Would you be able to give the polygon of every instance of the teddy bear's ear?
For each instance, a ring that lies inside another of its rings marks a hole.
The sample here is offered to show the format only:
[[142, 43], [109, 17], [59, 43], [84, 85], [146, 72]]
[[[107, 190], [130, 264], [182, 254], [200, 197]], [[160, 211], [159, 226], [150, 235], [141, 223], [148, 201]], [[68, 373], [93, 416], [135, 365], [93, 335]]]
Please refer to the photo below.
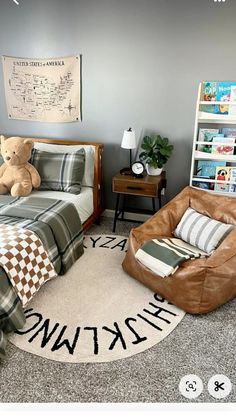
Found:
[[29, 138], [25, 139], [24, 140], [24, 144], [29, 144], [33, 145], [33, 140]]
[[1, 143], [5, 141], [6, 140], [6, 136], [5, 138], [2, 134], [0, 137], [1, 141]]

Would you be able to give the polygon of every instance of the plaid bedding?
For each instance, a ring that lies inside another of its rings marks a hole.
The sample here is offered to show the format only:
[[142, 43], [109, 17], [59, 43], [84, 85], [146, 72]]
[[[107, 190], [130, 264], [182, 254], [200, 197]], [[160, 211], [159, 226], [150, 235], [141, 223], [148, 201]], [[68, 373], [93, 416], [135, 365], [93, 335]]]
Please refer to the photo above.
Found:
[[14, 289], [10, 283], [5, 271], [1, 267], [0, 272], [0, 359], [5, 357], [5, 350], [7, 343], [7, 338], [6, 334], [15, 330], [20, 329], [24, 326], [25, 322], [25, 317], [22, 304]]
[[[33, 232], [41, 239], [50, 260], [54, 267], [55, 271], [59, 274], [64, 274], [83, 253], [83, 235], [81, 223], [76, 209], [72, 203], [62, 201], [48, 198], [38, 198], [30, 196], [23, 198], [14, 198], [10, 196], [0, 196], [0, 224], [16, 225], [19, 227], [26, 228]], [[0, 267], [0, 358], [5, 355], [6, 338], [5, 334], [23, 327], [25, 320], [22, 305], [4, 270]]]

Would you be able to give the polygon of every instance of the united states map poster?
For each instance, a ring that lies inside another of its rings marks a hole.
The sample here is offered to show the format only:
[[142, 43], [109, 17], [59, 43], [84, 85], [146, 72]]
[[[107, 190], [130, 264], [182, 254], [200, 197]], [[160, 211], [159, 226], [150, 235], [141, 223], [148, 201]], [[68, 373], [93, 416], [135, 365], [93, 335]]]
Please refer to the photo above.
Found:
[[55, 58], [38, 59], [20, 58], [4, 56], [2, 58], [4, 78], [5, 93], [8, 116], [11, 119], [15, 119], [48, 122], [68, 122], [81, 121], [81, 55]]

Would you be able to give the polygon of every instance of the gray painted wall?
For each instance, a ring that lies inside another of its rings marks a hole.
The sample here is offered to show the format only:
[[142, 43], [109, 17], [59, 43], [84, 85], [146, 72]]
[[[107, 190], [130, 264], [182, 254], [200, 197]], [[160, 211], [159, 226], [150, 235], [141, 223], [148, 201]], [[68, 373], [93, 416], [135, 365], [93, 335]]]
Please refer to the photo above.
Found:
[[111, 176], [128, 162], [128, 152], [120, 148], [123, 130], [131, 126], [136, 130], [138, 140], [146, 133], [157, 132], [168, 137], [175, 147], [174, 153], [166, 167], [168, 174], [168, 186], [166, 198], [170, 198], [188, 183], [196, 97], [198, 84], [201, 79], [236, 79], [236, 58], [235, 51], [236, 29], [235, 21], [236, 13], [236, 0], [228, 0], [224, 3], [216, 3], [212, 0], [33, 0], [19, 0], [20, 5], [16, 6], [12, 0], [0, 0], [0, 54], [33, 58], [69, 55], [81, 53], [83, 57], [83, 123], [58, 124], [8, 120], [6, 110], [3, 87], [2, 68], [0, 74], [0, 129], [1, 133], [58, 138], [73, 138], [85, 140], [93, 140], [104, 143], [104, 187], [105, 207], [114, 208], [114, 197], [111, 191]]

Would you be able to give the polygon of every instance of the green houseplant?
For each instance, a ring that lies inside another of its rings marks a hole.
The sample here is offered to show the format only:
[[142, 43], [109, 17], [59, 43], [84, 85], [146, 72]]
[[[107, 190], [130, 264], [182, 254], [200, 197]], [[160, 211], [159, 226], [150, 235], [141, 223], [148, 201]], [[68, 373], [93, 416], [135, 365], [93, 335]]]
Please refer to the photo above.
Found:
[[170, 144], [168, 138], [164, 137], [164, 138], [159, 135], [155, 135], [151, 136], [145, 136], [142, 143], [141, 147], [144, 151], [139, 154], [140, 161], [146, 161], [146, 170], [149, 175], [157, 175], [161, 173], [164, 165], [168, 160], [172, 153], [174, 146]]

